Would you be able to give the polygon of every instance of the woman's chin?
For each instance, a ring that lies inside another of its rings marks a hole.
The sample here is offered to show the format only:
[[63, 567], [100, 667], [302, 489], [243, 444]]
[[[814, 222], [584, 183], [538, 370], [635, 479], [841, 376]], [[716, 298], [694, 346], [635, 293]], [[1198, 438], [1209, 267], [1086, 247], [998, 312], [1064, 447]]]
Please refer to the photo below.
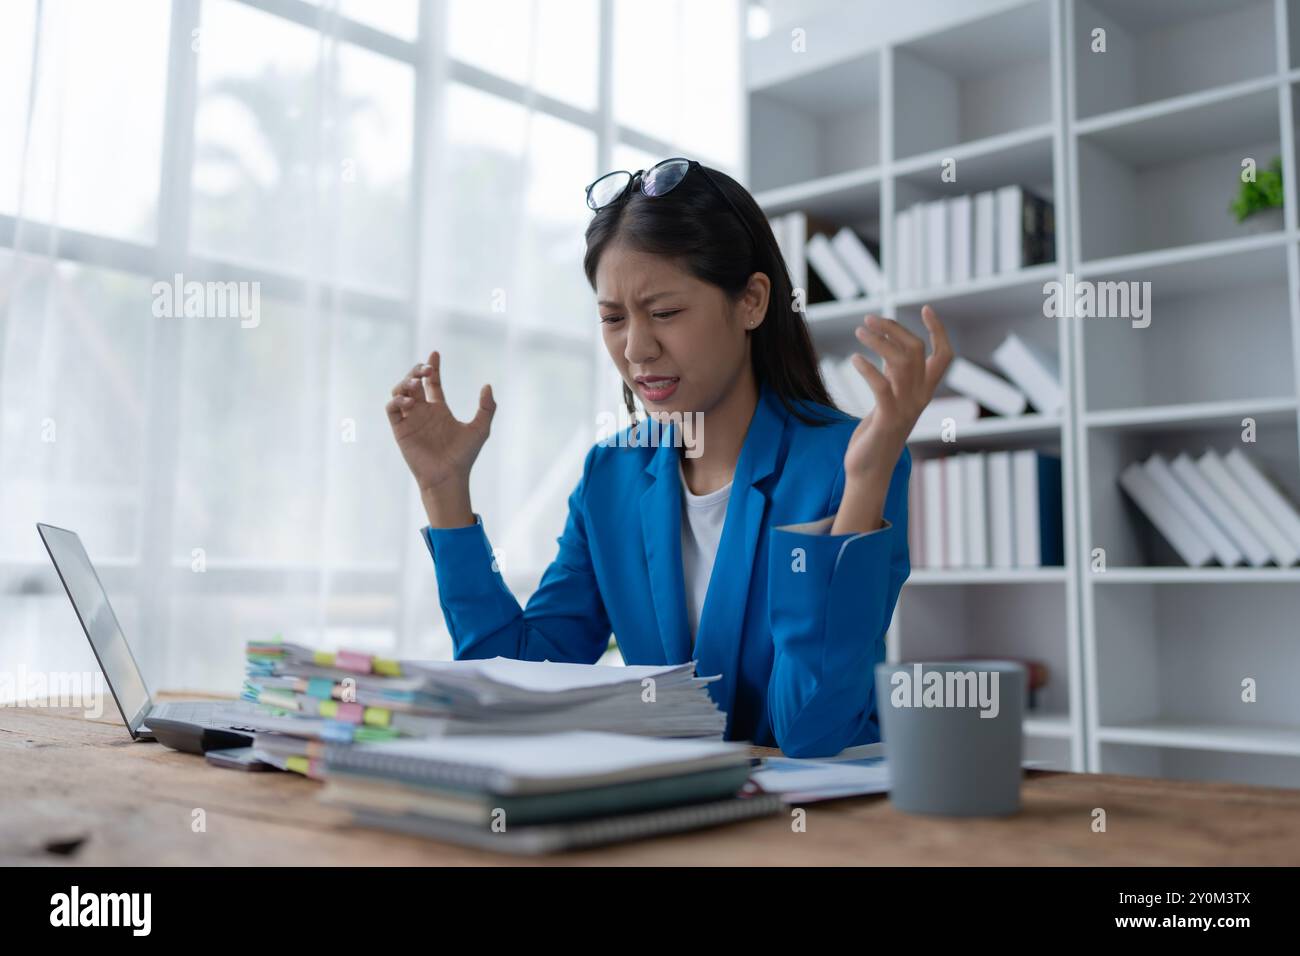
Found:
[[644, 405], [647, 415], [663, 424], [667, 424], [674, 419], [679, 421], [684, 415], [691, 414], [677, 402], [673, 401], [662, 403], [646, 402]]

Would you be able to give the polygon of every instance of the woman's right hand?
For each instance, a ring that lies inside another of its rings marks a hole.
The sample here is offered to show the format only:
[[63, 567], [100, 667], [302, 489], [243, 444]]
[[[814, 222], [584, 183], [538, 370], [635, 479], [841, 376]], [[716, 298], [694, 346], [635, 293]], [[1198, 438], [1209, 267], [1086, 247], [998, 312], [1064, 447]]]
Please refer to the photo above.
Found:
[[392, 399], [385, 407], [395, 440], [424, 497], [437, 496], [445, 491], [456, 496], [467, 493], [470, 471], [490, 432], [490, 426], [496, 407], [489, 384], [480, 390], [479, 408], [470, 422], [457, 421], [447, 405], [440, 378], [440, 354], [435, 350], [429, 356], [427, 364], [416, 365], [392, 391]]

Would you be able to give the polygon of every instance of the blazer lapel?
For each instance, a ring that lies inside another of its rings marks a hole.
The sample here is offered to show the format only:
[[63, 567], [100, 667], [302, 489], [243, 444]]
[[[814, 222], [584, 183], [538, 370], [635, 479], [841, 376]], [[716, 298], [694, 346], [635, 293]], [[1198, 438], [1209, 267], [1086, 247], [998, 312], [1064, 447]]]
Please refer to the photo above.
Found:
[[681, 554], [681, 495], [678, 468], [678, 451], [672, 439], [672, 426], [668, 425], [660, 433], [660, 447], [655, 450], [644, 470], [652, 480], [640, 498], [640, 519], [651, 590], [650, 597], [665, 655], [665, 664], [683, 663], [690, 660], [691, 651]]
[[709, 686], [716, 703], [727, 712], [730, 729], [739, 668], [741, 642], [754, 561], [768, 503], [767, 493], [757, 485], [774, 472], [788, 414], [768, 388], [763, 386], [735, 470], [732, 492], [696, 638], [695, 655], [699, 676], [721, 675], [721, 680]]

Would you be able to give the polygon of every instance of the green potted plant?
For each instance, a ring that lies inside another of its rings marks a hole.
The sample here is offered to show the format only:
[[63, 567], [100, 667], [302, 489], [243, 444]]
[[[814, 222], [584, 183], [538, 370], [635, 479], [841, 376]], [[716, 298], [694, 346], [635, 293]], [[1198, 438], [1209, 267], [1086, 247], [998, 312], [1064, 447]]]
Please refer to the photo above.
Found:
[[1230, 206], [1239, 224], [1248, 222], [1252, 231], [1273, 231], [1282, 227], [1283, 189], [1281, 157], [1275, 157], [1266, 169], [1258, 170], [1254, 180], [1241, 182], [1237, 197]]

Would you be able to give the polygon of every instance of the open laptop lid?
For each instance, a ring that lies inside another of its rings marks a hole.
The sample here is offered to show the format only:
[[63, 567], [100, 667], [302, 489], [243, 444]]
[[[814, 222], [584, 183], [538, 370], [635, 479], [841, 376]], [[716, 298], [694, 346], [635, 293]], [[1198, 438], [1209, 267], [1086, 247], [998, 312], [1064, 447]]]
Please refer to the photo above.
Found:
[[152, 706], [152, 699], [101, 583], [77, 533], [38, 522], [37, 528], [87, 637], [115, 701], [133, 738], [140, 736], [139, 728]]

